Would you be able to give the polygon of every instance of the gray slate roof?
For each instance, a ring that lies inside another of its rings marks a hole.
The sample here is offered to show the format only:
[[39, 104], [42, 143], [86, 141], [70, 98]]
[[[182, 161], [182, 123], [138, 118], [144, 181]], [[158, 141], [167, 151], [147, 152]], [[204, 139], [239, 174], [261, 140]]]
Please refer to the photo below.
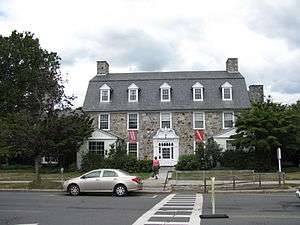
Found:
[[[229, 73], [225, 71], [181, 71], [179, 72], [155, 72], [133, 73], [115, 73], [99, 76], [95, 76], [89, 83], [83, 107], [84, 111], [108, 112], [121, 111], [135, 111], [190, 110], [222, 110], [226, 109], [231, 110], [237, 110], [251, 107], [244, 77], [239, 73]], [[196, 82], [200, 82], [204, 87], [204, 102], [194, 102], [193, 99], [192, 87]], [[171, 102], [160, 102], [160, 86], [165, 82], [171, 86]], [[233, 101], [222, 101], [221, 91], [221, 87], [227, 80], [232, 86]], [[100, 103], [100, 88], [103, 84], [107, 84], [112, 89], [111, 96], [111, 102], [107, 103]], [[139, 102], [128, 102], [128, 87], [133, 83], [139, 87]]]

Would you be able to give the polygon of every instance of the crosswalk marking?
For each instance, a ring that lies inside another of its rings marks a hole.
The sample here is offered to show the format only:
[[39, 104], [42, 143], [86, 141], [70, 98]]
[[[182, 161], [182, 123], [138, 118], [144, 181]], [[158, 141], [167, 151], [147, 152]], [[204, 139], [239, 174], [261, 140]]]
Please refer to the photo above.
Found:
[[186, 195], [178, 194], [170, 194], [148, 211], [136, 221], [131, 225], [163, 225], [161, 224], [168, 225], [200, 225], [200, 218], [199, 216], [202, 212], [203, 198], [201, 194]]

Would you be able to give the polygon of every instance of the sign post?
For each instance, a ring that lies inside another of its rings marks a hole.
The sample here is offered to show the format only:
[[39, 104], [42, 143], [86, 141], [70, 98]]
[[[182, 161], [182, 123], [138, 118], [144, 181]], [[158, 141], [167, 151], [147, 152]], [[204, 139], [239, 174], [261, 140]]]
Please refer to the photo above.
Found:
[[215, 177], [211, 177], [211, 187], [212, 191], [211, 195], [212, 203], [212, 213], [214, 216], [215, 212]]
[[279, 173], [283, 172], [281, 170], [281, 150], [279, 147], [277, 150], [278, 165], [279, 169]]

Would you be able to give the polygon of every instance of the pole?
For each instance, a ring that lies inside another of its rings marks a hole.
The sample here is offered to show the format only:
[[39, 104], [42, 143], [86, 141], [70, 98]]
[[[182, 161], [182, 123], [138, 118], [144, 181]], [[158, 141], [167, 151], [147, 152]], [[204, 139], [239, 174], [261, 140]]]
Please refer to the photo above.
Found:
[[277, 151], [278, 165], [279, 173], [283, 172], [281, 170], [281, 149], [279, 148], [278, 147]]
[[215, 177], [211, 177], [211, 182], [212, 194], [211, 199], [212, 197], [212, 213], [214, 216], [215, 212]]

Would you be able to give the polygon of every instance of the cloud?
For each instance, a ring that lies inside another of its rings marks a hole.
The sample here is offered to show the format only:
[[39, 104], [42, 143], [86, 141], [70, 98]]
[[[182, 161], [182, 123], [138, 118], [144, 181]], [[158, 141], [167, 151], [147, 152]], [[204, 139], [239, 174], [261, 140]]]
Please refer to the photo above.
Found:
[[287, 1], [252, 1], [251, 8], [250, 7], [251, 13], [248, 22], [250, 28], [257, 32], [259, 32], [271, 38], [277, 38], [285, 40], [290, 47], [295, 48], [300, 48], [300, 29], [299, 31], [300, 23], [299, 11], [300, 7], [300, 1], [294, 0], [289, 0]]
[[154, 37], [141, 30], [115, 30], [111, 29], [100, 33], [90, 33], [87, 35], [81, 35], [77, 37], [85, 44], [77, 48], [64, 52], [62, 56], [63, 60], [63, 64], [73, 64], [81, 60], [92, 60], [96, 61], [98, 59], [111, 61], [115, 67], [133, 67], [137, 70], [142, 71], [149, 71], [162, 70], [170, 64], [177, 62], [180, 57], [175, 45], [172, 44]]

